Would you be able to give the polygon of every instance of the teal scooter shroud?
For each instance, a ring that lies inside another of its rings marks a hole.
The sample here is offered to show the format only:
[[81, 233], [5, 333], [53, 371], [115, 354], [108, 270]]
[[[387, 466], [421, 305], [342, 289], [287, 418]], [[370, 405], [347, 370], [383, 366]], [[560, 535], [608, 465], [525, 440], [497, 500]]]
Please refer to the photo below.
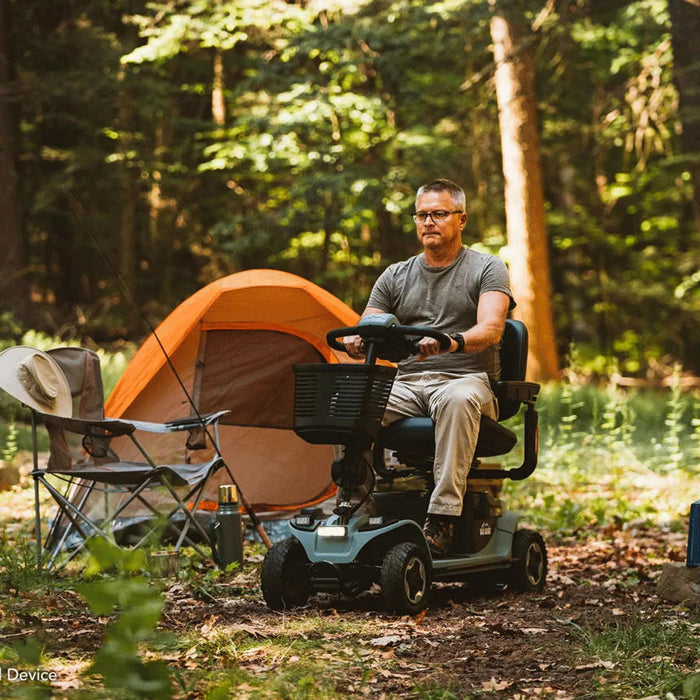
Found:
[[695, 567], [700, 566], [700, 500], [695, 502], [691, 506], [688, 539], [686, 565], [689, 567]]
[[[339, 519], [334, 515], [326, 520], [315, 523], [313, 527], [300, 527], [290, 522], [290, 532], [302, 545], [310, 561], [315, 563], [322, 562], [339, 565], [352, 563], [367, 544], [374, 539], [400, 528], [414, 529], [417, 536], [423, 540], [422, 530], [414, 520], [399, 520], [380, 526], [367, 529], [369, 518], [363, 514], [352, 518], [347, 525], [347, 534], [341, 537], [320, 537], [317, 528], [336, 525]], [[482, 550], [473, 554], [452, 556], [448, 558], [433, 560], [433, 577], [439, 580], [441, 570], [453, 574], [464, 566], [465, 570], [481, 566], [495, 565], [505, 562], [509, 564], [512, 550], [512, 540], [521, 514], [507, 511], [498, 520], [495, 535]]]

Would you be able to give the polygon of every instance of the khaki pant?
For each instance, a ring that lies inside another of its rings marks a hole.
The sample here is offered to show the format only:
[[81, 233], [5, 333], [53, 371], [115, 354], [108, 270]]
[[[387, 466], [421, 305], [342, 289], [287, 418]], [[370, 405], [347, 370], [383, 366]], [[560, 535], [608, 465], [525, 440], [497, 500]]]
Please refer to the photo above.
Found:
[[424, 372], [403, 375], [395, 381], [383, 419], [383, 425], [388, 425], [401, 418], [427, 416], [433, 418], [435, 425], [435, 448], [434, 473], [435, 486], [428, 509], [428, 513], [455, 516], [460, 516], [467, 483], [467, 477], [473, 458], [482, 414], [497, 420], [498, 407], [486, 373], [459, 375], [450, 373]]

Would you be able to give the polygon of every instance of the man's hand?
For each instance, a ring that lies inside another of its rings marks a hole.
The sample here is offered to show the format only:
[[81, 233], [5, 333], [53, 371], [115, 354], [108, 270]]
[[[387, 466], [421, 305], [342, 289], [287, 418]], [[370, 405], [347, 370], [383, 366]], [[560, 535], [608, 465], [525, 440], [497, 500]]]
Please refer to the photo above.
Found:
[[420, 351], [417, 357], [417, 361], [422, 361], [433, 355], [444, 354], [450, 353], [457, 349], [457, 342], [453, 339], [452, 339], [449, 347], [443, 351], [440, 348], [439, 340], [429, 337], [423, 337], [418, 342], [418, 347]]
[[343, 338], [343, 344], [345, 347], [347, 354], [354, 359], [361, 359], [366, 355], [363, 340], [360, 335], [353, 335], [351, 336], [347, 336]]

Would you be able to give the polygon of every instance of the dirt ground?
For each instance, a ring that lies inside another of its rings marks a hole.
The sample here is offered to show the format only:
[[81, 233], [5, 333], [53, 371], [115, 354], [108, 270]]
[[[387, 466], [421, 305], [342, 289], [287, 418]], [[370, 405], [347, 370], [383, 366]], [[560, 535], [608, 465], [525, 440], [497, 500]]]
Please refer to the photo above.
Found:
[[[600, 684], [615, 678], [616, 662], [583, 650], [583, 638], [616, 626], [647, 621], [688, 622], [700, 630], [698, 614], [658, 598], [655, 585], [665, 563], [685, 560], [687, 533], [628, 527], [624, 529], [593, 528], [570, 539], [546, 535], [549, 563], [547, 586], [541, 593], [517, 594], [502, 590], [483, 595], [460, 584], [434, 584], [429, 609], [415, 617], [398, 617], [384, 611], [381, 593], [375, 588], [353, 600], [325, 594], [314, 596], [305, 607], [282, 613], [268, 610], [259, 590], [259, 567], [263, 555], [248, 553], [246, 567], [238, 573], [211, 578], [208, 588], [194, 579], [161, 579], [166, 603], [159, 628], [182, 641], [159, 653], [175, 674], [194, 674], [191, 687], [176, 691], [176, 698], [204, 698], [218, 670], [245, 672], [229, 697], [283, 697], [269, 690], [269, 679], [296, 665], [322, 666], [327, 681], [320, 692], [290, 697], [463, 698], [556, 698], [623, 697], [615, 693], [606, 694]], [[58, 589], [52, 592], [21, 590], [0, 606], [0, 644], [7, 645], [32, 637], [45, 647], [45, 657], [59, 661], [53, 697], [73, 697], [94, 683], [81, 676], [103, 641], [108, 619], [91, 614], [78, 592]], [[15, 494], [2, 512], [3, 529], [18, 536], [31, 522], [31, 492], [28, 488]], [[688, 673], [700, 670], [697, 657], [679, 660]], [[202, 667], [212, 669], [208, 683], [200, 683]]]
[[[598, 691], [600, 670], [613, 667], [609, 661], [590, 658], [572, 658], [572, 639], [582, 630], [593, 633], [626, 619], [687, 619], [689, 612], [656, 597], [656, 580], [664, 563], [684, 558], [684, 534], [620, 532], [600, 533], [600, 538], [583, 542], [573, 539], [549, 546], [549, 583], [542, 593], [518, 595], [506, 591], [480, 595], [459, 584], [435, 584], [429, 610], [415, 618], [395, 617], [383, 612], [381, 593], [372, 591], [353, 601], [322, 595], [314, 597], [306, 608], [292, 613], [294, 617], [317, 615], [372, 621], [370, 633], [343, 640], [342, 645], [354, 644], [373, 669], [369, 683], [362, 689], [350, 682], [347, 692], [376, 697], [415, 697], [415, 686], [442, 688], [461, 698], [473, 694], [486, 698], [548, 697], [586, 698]], [[260, 600], [240, 602], [231, 600], [219, 605], [200, 604], [199, 609], [187, 608], [186, 621], [177, 613], [177, 624], [196, 624], [202, 615], [225, 620], [234, 611], [235, 619], [251, 633], [268, 636], [281, 628], [283, 615], [267, 611]], [[254, 658], [248, 666], [254, 674], [260, 660]], [[175, 596], [171, 600], [173, 613], [180, 607]]]

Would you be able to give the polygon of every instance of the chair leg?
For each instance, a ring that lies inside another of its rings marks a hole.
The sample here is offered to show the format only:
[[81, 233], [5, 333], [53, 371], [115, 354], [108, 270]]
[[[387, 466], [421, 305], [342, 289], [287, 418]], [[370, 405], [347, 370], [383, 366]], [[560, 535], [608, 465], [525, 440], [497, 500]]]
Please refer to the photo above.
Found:
[[42, 554], [42, 543], [40, 514], [38, 464], [37, 426], [36, 425], [36, 415], [33, 409], [31, 415], [32, 441], [33, 465], [34, 492], [35, 504], [35, 530], [36, 544], [37, 566], [41, 568]]
[[39, 479], [37, 475], [34, 475], [34, 487], [35, 509], [35, 528], [36, 548], [37, 566], [41, 568], [42, 559], [43, 555], [42, 546], [41, 521], [39, 494]]
[[[184, 527], [179, 530], [179, 536], [175, 547], [177, 552], [184, 542], [195, 549], [198, 554], [204, 558], [207, 556], [201, 549], [187, 534], [190, 525], [194, 525], [206, 542], [210, 541], [208, 534], [187, 507], [187, 501], [196, 493], [195, 505], [199, 503], [203, 489], [212, 471], [210, 470], [205, 478], [188, 492], [182, 500], [164, 476], [159, 479], [159, 483], [167, 488], [177, 505], [165, 515], [157, 510], [147, 501], [141, 497], [140, 492], [144, 489], [139, 489], [139, 493], [134, 495], [156, 516], [164, 516], [170, 527], [177, 531], [178, 529], [172, 522], [172, 516], [180, 510], [184, 513], [186, 520]], [[136, 547], [141, 546], [156, 528], [150, 529], [138, 543]]]
[[62, 494], [45, 479], [40, 476], [39, 478], [62, 510], [80, 533], [83, 539], [88, 539], [85, 533], [78, 523], [76, 516], [96, 532], [107, 538], [107, 535], [103, 529], [98, 526], [95, 522], [83, 513], [72, 503], [68, 500], [64, 498]]
[[[138, 497], [142, 504], [149, 508], [154, 515], [162, 517], [167, 521], [167, 526], [180, 533], [180, 537], [183, 531], [178, 529], [172, 522], [172, 516], [177, 512], [183, 508], [177, 507], [172, 510], [166, 515], [156, 509], [147, 501], [140, 496]], [[184, 540], [203, 558], [207, 556], [192, 539], [186, 536], [186, 528]], [[150, 529], [135, 546], [140, 547], [158, 527], [156, 526]], [[195, 523], [203, 533], [204, 532], [200, 525], [195, 520]], [[181, 544], [175, 547], [177, 552]], [[189, 515], [187, 525], [189, 527]]]
[[[59, 506], [59, 512], [53, 523], [45, 544], [46, 549], [52, 548], [50, 564], [54, 562], [65, 543], [72, 530], [76, 527], [83, 538], [83, 543], [74, 550], [67, 561], [70, 561], [84, 547], [85, 539], [83, 534], [71, 518], [68, 513], [65, 514], [68, 522], [57, 542], [53, 543], [59, 521], [64, 513], [64, 509]], [[82, 510], [88, 498], [95, 488], [95, 482], [91, 481], [85, 488], [85, 492], [82, 496], [77, 506], [78, 511], [82, 513]], [[74, 481], [71, 478], [69, 485], [64, 494], [64, 498], [68, 501]]]
[[[210, 469], [205, 478], [196, 486], [191, 489], [184, 499], [180, 499], [170, 484], [164, 479], [164, 483], [179, 505], [168, 515], [169, 519], [178, 510], [182, 510], [186, 517], [187, 521], [176, 546], [178, 550], [190, 525], [192, 523], [208, 543], [210, 541], [210, 537], [193, 515], [196, 511], [203, 492], [204, 487], [212, 473], [213, 469]], [[187, 507], [187, 503], [195, 493], [197, 494], [194, 501], [192, 511]]]

